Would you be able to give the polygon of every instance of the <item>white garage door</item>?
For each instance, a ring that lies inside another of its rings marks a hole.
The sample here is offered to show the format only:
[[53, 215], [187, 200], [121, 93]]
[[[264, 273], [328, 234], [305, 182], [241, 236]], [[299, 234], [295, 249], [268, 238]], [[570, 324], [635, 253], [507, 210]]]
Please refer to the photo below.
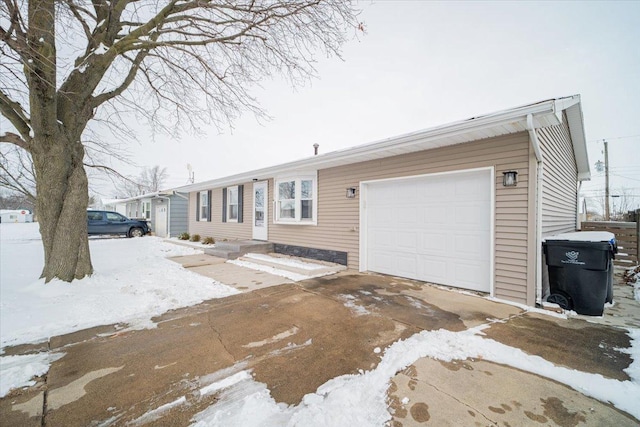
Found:
[[366, 270], [468, 289], [489, 292], [491, 287], [491, 200], [492, 176], [490, 170], [475, 170], [449, 174], [435, 175], [406, 179], [367, 183], [364, 189], [364, 218], [365, 247], [363, 254], [366, 258], [364, 266]]

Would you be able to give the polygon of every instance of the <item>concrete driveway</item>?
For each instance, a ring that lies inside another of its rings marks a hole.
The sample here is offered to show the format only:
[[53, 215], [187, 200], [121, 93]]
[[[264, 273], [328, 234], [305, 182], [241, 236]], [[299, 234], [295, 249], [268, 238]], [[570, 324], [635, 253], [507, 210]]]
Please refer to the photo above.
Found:
[[[217, 393], [203, 394], [203, 385], [243, 370], [252, 370], [255, 381], [266, 384], [275, 401], [294, 405], [332, 378], [374, 368], [381, 361], [377, 350], [423, 330], [459, 331], [492, 322], [485, 333], [493, 339], [532, 354], [538, 354], [557, 365], [619, 379], [627, 378], [624, 370], [632, 360], [622, 349], [630, 347], [625, 329], [589, 323], [580, 319], [562, 320], [525, 312], [518, 308], [416, 282], [384, 276], [346, 273], [261, 288], [252, 285], [252, 291], [170, 312], [156, 319], [157, 329], [121, 332], [113, 325], [54, 338], [49, 342], [49, 351], [64, 351], [67, 355], [53, 363], [47, 376], [29, 390], [15, 392], [0, 401], [0, 418], [5, 426], [52, 426], [127, 425], [176, 426], [189, 425], [193, 416], [217, 401]], [[559, 383], [503, 365], [481, 360], [438, 361], [424, 357], [397, 374], [389, 384], [388, 398], [393, 426], [434, 425], [604, 425], [637, 426], [639, 421], [612, 406], [589, 398]]]

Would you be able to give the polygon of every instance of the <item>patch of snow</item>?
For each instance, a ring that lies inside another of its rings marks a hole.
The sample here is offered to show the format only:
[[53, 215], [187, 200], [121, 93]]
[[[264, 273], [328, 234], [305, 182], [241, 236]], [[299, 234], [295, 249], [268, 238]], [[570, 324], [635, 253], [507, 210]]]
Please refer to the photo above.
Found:
[[258, 260], [267, 261], [273, 263], [297, 268], [311, 271], [326, 268], [325, 265], [308, 262], [303, 261], [289, 258], [275, 257], [264, 254], [252, 253], [247, 253], [244, 257]]
[[254, 348], [259, 347], [279, 341], [294, 335], [299, 331], [298, 327], [294, 326], [294, 327], [275, 335], [271, 337], [257, 342], [253, 342], [242, 346], [244, 348]]
[[[487, 300], [517, 307], [525, 311], [533, 313], [542, 314], [552, 317], [563, 319], [567, 319], [570, 314], [572, 313], [577, 315], [577, 313], [565, 310], [562, 314], [551, 310], [547, 310], [528, 306], [524, 304], [498, 298], [492, 297], [483, 297]], [[557, 305], [550, 303], [544, 302], [544, 304]]]
[[386, 393], [390, 380], [395, 374], [420, 358], [427, 357], [445, 361], [477, 358], [507, 365], [563, 383], [582, 393], [604, 402], [608, 402], [638, 418], [640, 414], [637, 398], [640, 394], [640, 385], [637, 380], [638, 366], [640, 359], [640, 333], [637, 329], [632, 333], [633, 343], [632, 350], [634, 361], [630, 368], [633, 374], [631, 381], [621, 381], [605, 378], [601, 375], [582, 372], [554, 365], [540, 357], [527, 354], [521, 350], [478, 335], [478, 328], [460, 332], [442, 330], [421, 332], [405, 340], [399, 341], [387, 348], [381, 361], [375, 369], [356, 375], [346, 375], [332, 379], [318, 388], [316, 392], [307, 394], [299, 405], [289, 406], [275, 402], [264, 384], [246, 380], [241, 387], [227, 389], [221, 396], [220, 401], [193, 417], [194, 426], [203, 427], [222, 425], [229, 426], [258, 426], [287, 425], [316, 426], [339, 425], [376, 426], [385, 425], [390, 419], [386, 399]]
[[357, 300], [354, 296], [346, 294], [340, 294], [339, 296], [344, 302], [344, 306], [348, 308], [357, 316], [359, 316], [371, 314], [372, 313], [363, 306], [356, 304], [356, 300]]
[[187, 403], [185, 395], [173, 401], [163, 405], [157, 408], [147, 412], [138, 418], [126, 424], [136, 426], [143, 425], [159, 419], [166, 413], [175, 407], [182, 405]]
[[410, 401], [411, 400], [407, 397], [404, 397], [401, 401], [402, 404], [405, 405], [409, 403]]
[[221, 390], [232, 386], [240, 382], [249, 379], [253, 379], [249, 371], [242, 371], [234, 374], [221, 380], [208, 385], [204, 387], [199, 390], [201, 396], [205, 396], [216, 392]]
[[176, 237], [173, 237], [169, 238], [165, 238], [164, 241], [183, 246], [186, 246], [198, 249], [208, 249], [215, 248], [215, 244], [204, 244], [201, 242], [193, 242], [189, 240], [183, 240]]
[[381, 351], [380, 347], [375, 347], [373, 351], [376, 355], [377, 354], [381, 353]]
[[48, 371], [50, 364], [64, 356], [64, 353], [36, 353], [38, 354], [6, 356], [0, 357], [0, 370], [2, 379], [0, 382], [0, 398], [6, 396], [10, 390], [35, 385], [34, 377], [43, 375]]
[[277, 268], [260, 264], [253, 263], [248, 261], [238, 260], [229, 260], [228, 263], [234, 264], [243, 267], [253, 269], [253, 270], [265, 272], [274, 275], [286, 278], [295, 282], [309, 279], [317, 276], [308, 275], [304, 275], [284, 270], [277, 269]]

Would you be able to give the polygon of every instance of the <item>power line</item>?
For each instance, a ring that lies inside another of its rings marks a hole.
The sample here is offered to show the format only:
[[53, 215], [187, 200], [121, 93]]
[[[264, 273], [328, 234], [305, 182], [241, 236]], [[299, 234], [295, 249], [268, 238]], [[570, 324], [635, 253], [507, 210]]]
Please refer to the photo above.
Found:
[[624, 136], [618, 137], [605, 138], [589, 140], [588, 142], [602, 142], [606, 140], [608, 141], [612, 140], [616, 140], [633, 138], [640, 137], [640, 133], [635, 135]]

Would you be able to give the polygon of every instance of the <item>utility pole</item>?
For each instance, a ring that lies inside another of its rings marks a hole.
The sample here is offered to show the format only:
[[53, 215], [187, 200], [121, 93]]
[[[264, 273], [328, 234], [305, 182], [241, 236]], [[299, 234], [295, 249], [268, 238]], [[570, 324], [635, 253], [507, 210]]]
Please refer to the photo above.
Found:
[[605, 140], [603, 140], [604, 146], [605, 168], [605, 221], [610, 221], [610, 198], [609, 177], [609, 173], [608, 150], [608, 142]]

